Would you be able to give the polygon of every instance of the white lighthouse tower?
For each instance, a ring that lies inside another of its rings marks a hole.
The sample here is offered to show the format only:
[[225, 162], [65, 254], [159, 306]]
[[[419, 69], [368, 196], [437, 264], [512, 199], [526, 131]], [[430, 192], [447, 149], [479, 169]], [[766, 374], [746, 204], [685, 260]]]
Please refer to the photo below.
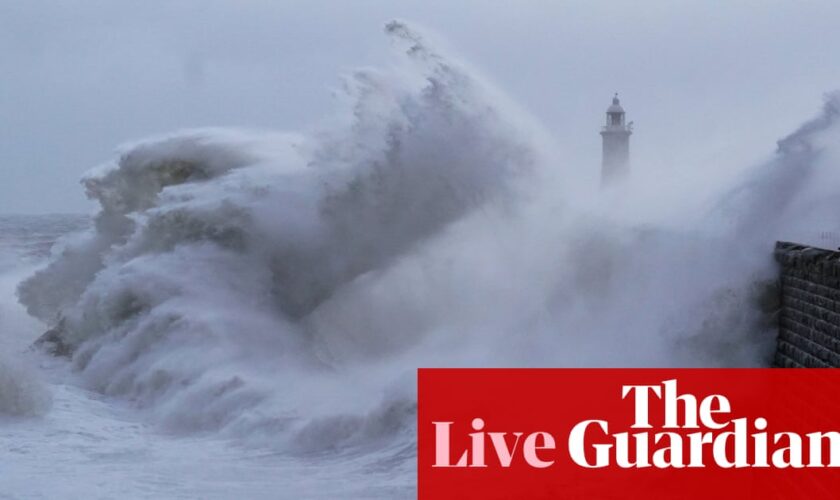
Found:
[[612, 100], [612, 104], [606, 111], [606, 124], [600, 133], [602, 137], [602, 160], [601, 185], [606, 186], [627, 176], [629, 169], [629, 138], [632, 133], [632, 122], [625, 124], [625, 112], [620, 103], [617, 92]]

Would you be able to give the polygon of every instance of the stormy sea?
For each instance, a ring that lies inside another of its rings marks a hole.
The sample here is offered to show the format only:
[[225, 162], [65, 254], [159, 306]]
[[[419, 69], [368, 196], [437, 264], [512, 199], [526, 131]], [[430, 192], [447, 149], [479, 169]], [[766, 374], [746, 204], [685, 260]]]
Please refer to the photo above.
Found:
[[664, 196], [655, 178], [630, 179], [622, 188], [601, 191], [580, 181], [541, 126], [465, 63], [449, 56], [408, 25], [392, 21], [385, 30], [395, 52], [391, 66], [351, 71], [336, 92], [336, 112], [313, 129], [294, 133], [218, 128], [180, 131], [121, 146], [112, 160], [87, 172], [82, 187], [99, 208], [92, 215], [0, 216], [0, 473], [7, 498], [411, 498], [415, 496], [415, 369], [437, 366], [765, 366], [775, 344], [775, 241], [782, 238], [821, 245], [820, 236], [840, 230], [835, 208], [840, 187], [840, 98], [829, 94], [820, 113], [729, 177]]

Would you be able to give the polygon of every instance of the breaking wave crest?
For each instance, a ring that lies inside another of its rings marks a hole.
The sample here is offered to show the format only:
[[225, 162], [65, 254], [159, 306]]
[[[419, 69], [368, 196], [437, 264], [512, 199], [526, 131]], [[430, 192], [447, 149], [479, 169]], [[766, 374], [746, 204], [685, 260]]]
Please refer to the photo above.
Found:
[[[837, 192], [839, 179], [826, 166], [836, 159], [836, 99], [829, 98], [823, 118], [781, 142], [778, 157], [752, 170], [738, 186], [722, 188], [712, 204], [676, 223], [615, 216], [613, 194], [580, 196], [581, 188], [542, 138], [544, 134], [481, 79], [435, 49], [405, 23], [393, 22], [386, 28], [403, 58], [391, 68], [359, 70], [345, 79], [337, 121], [317, 133], [287, 134], [224, 130], [189, 131], [125, 146], [115, 161], [89, 173], [83, 181], [88, 194], [101, 205], [93, 230], [72, 242], [44, 268], [19, 286], [19, 297], [30, 313], [53, 326], [41, 344], [70, 358], [90, 388], [130, 400], [168, 430], [211, 431], [289, 450], [308, 451], [364, 445], [394, 435], [410, 435], [414, 412], [414, 369], [419, 366], [755, 365], [763, 363], [773, 343], [773, 240], [789, 235], [817, 213], [831, 221], [827, 183]], [[624, 203], [649, 199], [655, 189], [633, 191]]]

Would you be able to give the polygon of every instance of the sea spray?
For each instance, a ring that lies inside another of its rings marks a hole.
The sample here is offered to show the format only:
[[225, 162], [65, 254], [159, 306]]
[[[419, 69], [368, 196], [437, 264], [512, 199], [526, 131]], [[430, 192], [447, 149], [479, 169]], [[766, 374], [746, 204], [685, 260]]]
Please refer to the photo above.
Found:
[[51, 396], [49, 391], [41, 380], [38, 374], [31, 368], [18, 361], [13, 361], [5, 358], [0, 358], [0, 415], [22, 417], [42, 415], [48, 411], [51, 405]]
[[39, 322], [28, 316], [21, 306], [14, 301], [14, 291], [17, 283], [31, 272], [34, 263], [44, 258], [56, 236], [65, 231], [78, 227], [76, 217], [44, 217], [36, 222], [36, 217], [18, 217], [0, 216], [0, 417], [29, 417], [44, 415], [51, 406], [51, 393], [35, 366], [40, 356], [30, 350], [31, 341], [37, 337], [42, 326]]
[[[31, 312], [54, 326], [48, 340], [60, 342], [92, 389], [128, 398], [148, 410], [167, 428], [179, 430], [214, 430], [250, 434], [264, 429], [276, 438], [298, 428], [306, 436], [317, 422], [345, 421], [343, 439], [378, 433], [368, 423], [399, 408], [411, 408], [412, 395], [401, 390], [392, 404], [381, 402], [383, 392], [404, 369], [382, 376], [395, 367], [364, 367], [330, 346], [309, 319], [321, 305], [422, 248], [456, 220], [483, 207], [515, 198], [513, 183], [534, 166], [536, 153], [525, 138], [484, 95], [483, 84], [425, 46], [420, 36], [396, 23], [387, 28], [412, 64], [411, 69], [355, 72], [346, 86], [354, 115], [349, 124], [309, 136], [203, 130], [156, 139], [126, 147], [114, 163], [94, 170], [84, 180], [87, 192], [102, 206], [90, 235], [64, 250], [51, 264], [21, 285], [18, 293]], [[362, 392], [348, 398], [346, 383], [352, 383]]]
[[[413, 372], [417, 366], [607, 366], [761, 365], [773, 344], [772, 306], [758, 307], [776, 276], [771, 257], [773, 240], [791, 233], [814, 209], [810, 190], [839, 184], [826, 163], [837, 146], [822, 138], [838, 128], [828, 112], [822, 129], [802, 132], [798, 140], [814, 151], [803, 156], [783, 148], [775, 159], [752, 170], [739, 186], [721, 189], [709, 210], [661, 207], [685, 219], [666, 224], [637, 215], [617, 218], [609, 195], [571, 196], [578, 185], [573, 170], [543, 140], [544, 134], [486, 84], [402, 22], [386, 27], [409, 64], [355, 71], [344, 83], [344, 115], [318, 133], [280, 134], [211, 130], [189, 131], [130, 145], [112, 162], [90, 173], [84, 181], [88, 194], [101, 204], [94, 228], [19, 287], [21, 299], [31, 313], [48, 322], [90, 388], [129, 400], [165, 429], [181, 432], [213, 432], [296, 452], [366, 446], [402, 435], [398, 454], [411, 447], [414, 405]], [[628, 186], [627, 200], [656, 204], [656, 183]], [[680, 198], [689, 207], [703, 206], [690, 189]], [[830, 210], [829, 198], [818, 198], [819, 210]]]

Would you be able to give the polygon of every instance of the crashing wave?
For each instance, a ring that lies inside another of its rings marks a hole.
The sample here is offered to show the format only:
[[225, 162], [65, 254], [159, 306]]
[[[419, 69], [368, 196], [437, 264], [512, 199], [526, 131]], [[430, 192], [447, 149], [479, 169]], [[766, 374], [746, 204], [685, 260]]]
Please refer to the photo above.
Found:
[[92, 233], [66, 248], [51, 264], [20, 285], [19, 295], [29, 312], [54, 326], [41, 342], [69, 355], [92, 387], [105, 393], [128, 397], [145, 407], [154, 407], [168, 425], [193, 429], [225, 427], [275, 396], [276, 377], [302, 378], [301, 370], [320, 371], [343, 360], [327, 357], [306, 321], [316, 309], [350, 283], [389, 266], [464, 215], [513, 195], [513, 180], [531, 169], [535, 153], [522, 135], [484, 95], [483, 85], [425, 46], [420, 36], [404, 25], [392, 22], [387, 29], [414, 64], [413, 73], [365, 70], [354, 73], [345, 86], [353, 117], [349, 124], [309, 136], [198, 130], [124, 147], [117, 161], [90, 172], [83, 181], [89, 196], [101, 204]]
[[[333, 128], [310, 134], [275, 134], [222, 130], [189, 131], [124, 147], [117, 160], [92, 172], [83, 180], [88, 194], [101, 205], [94, 229], [65, 248], [48, 266], [20, 285], [19, 295], [29, 312], [52, 325], [42, 343], [69, 356], [90, 388], [133, 401], [167, 429], [217, 431], [300, 450], [338, 448], [404, 432], [414, 418], [413, 370], [418, 366], [451, 365], [760, 365], [772, 344], [771, 303], [758, 307], [773, 279], [772, 243], [815, 210], [828, 211], [827, 198], [812, 197], [827, 182], [839, 184], [825, 165], [836, 147], [823, 138], [838, 129], [830, 112], [825, 126], [803, 129], [796, 142], [811, 145], [808, 154], [784, 146], [775, 160], [756, 169], [739, 188], [723, 193], [713, 211], [693, 215], [696, 224], [676, 230], [642, 219], [617, 222], [600, 197], [557, 199], [574, 189], [573, 181], [543, 182], [556, 169], [538, 130], [479, 78], [430, 46], [417, 31], [396, 21], [385, 28], [411, 65], [355, 72], [344, 82], [344, 118]], [[654, 186], [635, 196], [646, 200], [657, 193]]]

